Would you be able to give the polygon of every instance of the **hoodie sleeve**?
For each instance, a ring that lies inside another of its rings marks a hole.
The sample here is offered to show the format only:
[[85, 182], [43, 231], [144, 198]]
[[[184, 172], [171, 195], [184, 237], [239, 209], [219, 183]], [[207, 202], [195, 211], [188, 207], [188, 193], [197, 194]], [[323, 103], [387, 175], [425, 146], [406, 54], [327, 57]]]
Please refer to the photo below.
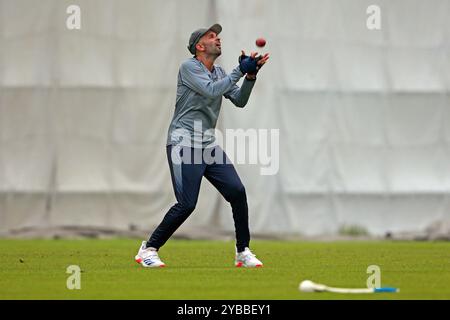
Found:
[[203, 96], [210, 98], [215, 98], [221, 96], [226, 92], [233, 88], [233, 87], [243, 75], [238, 66], [228, 75], [227, 75], [220, 80], [214, 82], [202, 68], [198, 64], [193, 61], [185, 61], [180, 68], [180, 75], [182, 83]]

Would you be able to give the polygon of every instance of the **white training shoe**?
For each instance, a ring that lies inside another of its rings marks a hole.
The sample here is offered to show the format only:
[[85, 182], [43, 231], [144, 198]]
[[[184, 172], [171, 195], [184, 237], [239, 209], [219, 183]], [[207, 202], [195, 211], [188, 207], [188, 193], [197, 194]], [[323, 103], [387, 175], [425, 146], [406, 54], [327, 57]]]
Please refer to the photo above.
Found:
[[139, 249], [138, 253], [135, 257], [135, 261], [140, 264], [144, 267], [165, 267], [166, 265], [160, 259], [158, 255], [157, 251], [154, 250], [149, 248], [146, 248], [146, 241], [143, 241]]
[[262, 267], [263, 263], [259, 260], [256, 257], [250, 250], [247, 246], [243, 252], [236, 253], [235, 264], [236, 267]]

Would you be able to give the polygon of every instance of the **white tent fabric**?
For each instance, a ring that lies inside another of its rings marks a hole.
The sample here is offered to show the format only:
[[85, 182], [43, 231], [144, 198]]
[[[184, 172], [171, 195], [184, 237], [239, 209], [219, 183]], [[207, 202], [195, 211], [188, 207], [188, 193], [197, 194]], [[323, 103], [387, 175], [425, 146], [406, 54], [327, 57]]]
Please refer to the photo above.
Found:
[[[419, 231], [435, 221], [450, 218], [450, 10], [449, 0], [400, 0], [390, 1], [344, 0], [290, 0], [279, 2], [267, 0], [191, 0], [187, 1], [111, 0], [77, 0], [81, 10], [81, 30], [68, 30], [66, 9], [73, 1], [47, 0], [35, 4], [32, 0], [0, 0], [0, 232], [6, 234], [11, 230], [65, 226], [98, 227], [126, 230], [132, 225], [150, 232], [175, 201], [165, 154], [166, 132], [173, 112], [178, 68], [181, 62], [189, 56], [186, 46], [189, 35], [194, 29], [217, 22], [222, 24], [223, 56], [217, 61], [228, 70], [234, 69], [240, 49], [253, 51], [255, 38], [262, 35], [269, 41], [264, 51], [271, 52], [271, 59], [261, 72], [248, 105], [243, 109], [234, 108], [228, 100], [223, 101], [219, 129], [280, 129], [279, 173], [269, 176], [261, 175], [259, 165], [236, 165], [247, 190], [249, 200], [251, 229], [254, 233], [279, 236], [336, 234], [342, 225], [362, 226], [375, 236], [390, 231]], [[196, 210], [180, 230], [194, 228], [233, 231], [231, 208], [205, 179]], [[381, 6], [382, 30], [366, 29], [367, 7], [373, 4]]]

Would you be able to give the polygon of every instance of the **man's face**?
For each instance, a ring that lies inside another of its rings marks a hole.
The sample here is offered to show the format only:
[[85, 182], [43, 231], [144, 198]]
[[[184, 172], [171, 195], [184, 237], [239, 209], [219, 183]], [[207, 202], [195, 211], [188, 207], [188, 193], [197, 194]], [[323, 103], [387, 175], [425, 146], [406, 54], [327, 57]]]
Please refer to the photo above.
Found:
[[212, 31], [208, 31], [199, 41], [197, 45], [197, 51], [203, 52], [207, 55], [213, 56], [217, 57], [221, 55], [221, 41], [217, 34], [216, 33]]

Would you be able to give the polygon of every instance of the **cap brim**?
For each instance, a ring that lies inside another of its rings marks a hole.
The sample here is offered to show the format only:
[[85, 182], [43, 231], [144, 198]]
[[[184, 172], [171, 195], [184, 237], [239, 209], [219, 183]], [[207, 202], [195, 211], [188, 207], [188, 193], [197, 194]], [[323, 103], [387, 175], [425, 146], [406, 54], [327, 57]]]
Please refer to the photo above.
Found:
[[216, 33], [218, 35], [222, 30], [222, 28], [220, 24], [216, 24], [212, 25], [209, 29], [208, 27], [208, 31], [212, 31]]

